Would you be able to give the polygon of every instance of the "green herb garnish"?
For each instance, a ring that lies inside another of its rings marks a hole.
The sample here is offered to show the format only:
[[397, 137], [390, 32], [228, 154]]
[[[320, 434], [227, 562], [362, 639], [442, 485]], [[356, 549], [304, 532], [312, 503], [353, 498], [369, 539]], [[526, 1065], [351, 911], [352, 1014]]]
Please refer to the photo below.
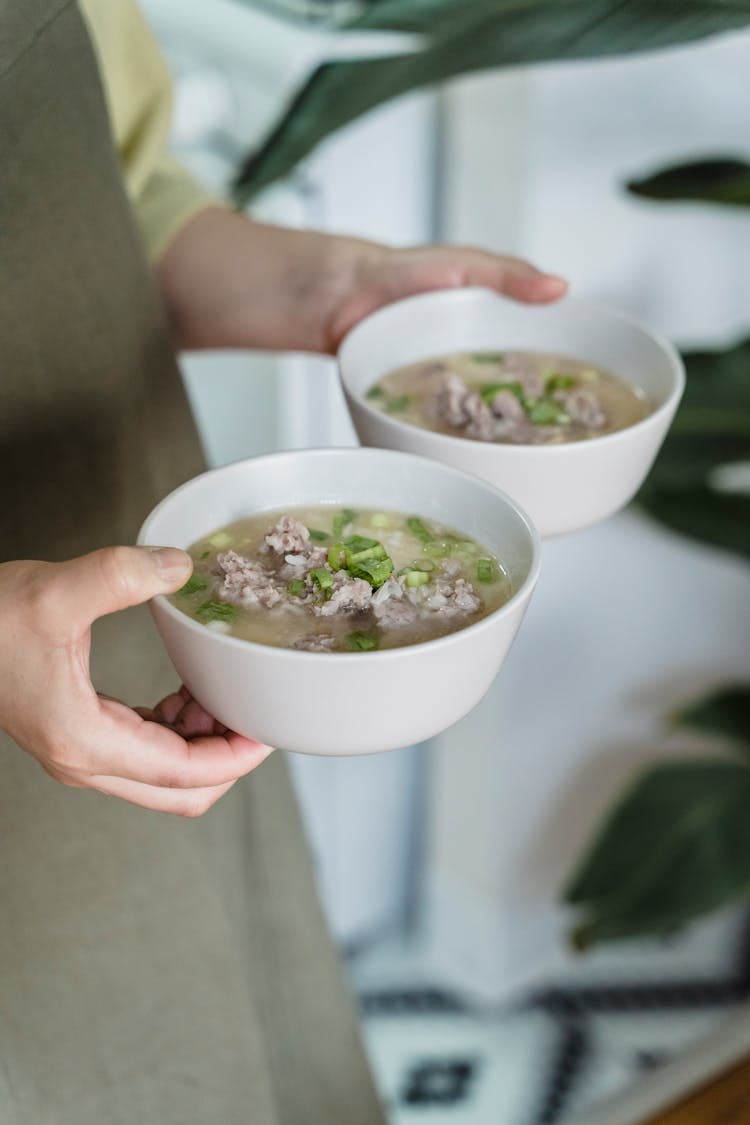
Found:
[[291, 596], [301, 596], [305, 594], [307, 589], [305, 581], [301, 579], [294, 579], [288, 582], [287, 589]]
[[344, 565], [346, 561], [346, 549], [343, 543], [339, 541], [335, 543], [329, 548], [327, 560], [330, 567], [335, 571], [341, 569]]
[[228, 546], [232, 543], [232, 537], [227, 533], [223, 531], [220, 531], [207, 538], [207, 542], [213, 547], [219, 549]]
[[427, 584], [430, 580], [430, 574], [420, 569], [412, 569], [406, 571], [405, 578], [405, 582], [406, 586], [415, 588]]
[[323, 567], [313, 569], [309, 574], [312, 579], [321, 590], [327, 590], [331, 588], [333, 584], [333, 577], [330, 570]]
[[432, 542], [433, 537], [421, 519], [417, 517], [409, 517], [407, 520], [407, 527], [412, 533], [417, 538], [424, 544]]
[[519, 401], [524, 406], [526, 402], [523, 385], [516, 381], [507, 381], [505, 382], [496, 382], [483, 385], [479, 391], [482, 400], [488, 405], [492, 404], [497, 394], [504, 390], [510, 391]]
[[545, 392], [549, 394], [555, 391], [569, 389], [575, 386], [576, 382], [575, 375], [551, 373], [546, 376], [545, 385]]
[[548, 425], [565, 424], [570, 421], [570, 417], [560, 405], [548, 399], [538, 399], [530, 409], [528, 415], [531, 422], [538, 425]]
[[343, 531], [345, 527], [353, 522], [357, 517], [357, 512], [351, 509], [345, 508], [339, 514], [334, 517], [332, 526], [334, 539], [340, 539]]
[[444, 540], [442, 541], [431, 541], [424, 544], [423, 549], [424, 553], [429, 556], [435, 558], [443, 558], [447, 557], [452, 553], [451, 548], [451, 544]]
[[486, 352], [484, 353], [479, 353], [471, 354], [470, 358], [473, 362], [480, 363], [502, 363], [504, 360], [504, 355], [499, 353], [491, 352]]
[[486, 558], [480, 558], [477, 563], [477, 578], [479, 582], [487, 584], [492, 583], [496, 581], [497, 573], [496, 566], [494, 560]]
[[321, 530], [309, 528], [308, 530], [311, 541], [321, 543], [328, 542], [330, 537], [329, 533]]
[[384, 390], [379, 384], [375, 384], [367, 390], [365, 397], [370, 400], [372, 400], [384, 397]]
[[352, 651], [372, 651], [379, 649], [379, 639], [375, 634], [361, 631], [356, 631], [347, 635], [346, 639], [347, 647]]
[[368, 558], [356, 563], [352, 562], [348, 567], [348, 572], [351, 576], [366, 579], [374, 589], [383, 585], [391, 575], [393, 571], [393, 563], [389, 556], [381, 559]]
[[207, 581], [198, 575], [193, 574], [183, 586], [179, 589], [178, 594], [185, 596], [190, 595], [201, 590], [206, 589], [207, 585]]
[[226, 603], [209, 600], [204, 603], [196, 609], [196, 615], [202, 620], [206, 622], [217, 620], [229, 621], [236, 615], [236, 607]]
[[392, 413], [402, 412], [407, 409], [410, 403], [410, 396], [406, 395], [402, 395], [387, 402], [385, 408], [387, 412]]

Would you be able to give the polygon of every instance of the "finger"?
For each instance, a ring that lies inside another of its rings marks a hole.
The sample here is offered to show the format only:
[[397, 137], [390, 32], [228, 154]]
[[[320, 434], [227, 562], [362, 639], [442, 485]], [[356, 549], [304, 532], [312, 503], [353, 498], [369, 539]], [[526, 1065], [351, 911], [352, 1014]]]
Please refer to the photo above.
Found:
[[185, 701], [180, 693], [173, 693], [162, 700], [157, 704], [154, 710], [158, 719], [166, 723], [171, 725], [175, 720], [185, 705]]
[[209, 714], [193, 699], [186, 703], [173, 723], [173, 729], [185, 739], [194, 739], [201, 736], [209, 736], [215, 734], [215, 719]]
[[563, 278], [543, 272], [523, 259], [496, 255], [472, 248], [437, 248], [415, 251], [411, 266], [413, 292], [431, 289], [473, 286], [485, 286], [517, 300], [536, 303], [557, 300], [567, 292], [567, 283]]
[[252, 771], [272, 752], [272, 748], [232, 732], [222, 735], [199, 736], [188, 741], [167, 726], [145, 720], [121, 703], [105, 700], [100, 704], [102, 722], [95, 735], [90, 738], [86, 756], [91, 773], [121, 777], [160, 787], [177, 788], [204, 788], [231, 782]]
[[45, 593], [52, 612], [79, 629], [87, 626], [98, 617], [144, 602], [158, 594], [172, 592], [184, 584], [191, 572], [192, 561], [187, 553], [175, 548], [119, 547], [106, 548], [57, 565], [50, 571], [45, 572], [47, 587]]
[[199, 789], [165, 789], [131, 780], [116, 777], [96, 776], [91, 779], [91, 787], [104, 794], [122, 799], [145, 809], [191, 818], [202, 815], [218, 801], [236, 782], [231, 782], [218, 786]]

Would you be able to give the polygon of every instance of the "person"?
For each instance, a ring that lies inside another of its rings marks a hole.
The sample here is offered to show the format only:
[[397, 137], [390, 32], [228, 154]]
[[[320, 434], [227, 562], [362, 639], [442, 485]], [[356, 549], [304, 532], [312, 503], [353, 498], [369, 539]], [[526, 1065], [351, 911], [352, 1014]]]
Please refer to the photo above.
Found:
[[[180, 587], [190, 574], [189, 556], [172, 548], [149, 550], [130, 546], [142, 517], [159, 497], [202, 468], [198, 442], [174, 358], [174, 348], [245, 347], [334, 352], [345, 331], [371, 310], [400, 297], [431, 288], [482, 283], [523, 301], [543, 302], [561, 297], [566, 284], [519, 261], [472, 249], [442, 247], [403, 249], [260, 224], [208, 196], [163, 152], [169, 125], [169, 79], [157, 50], [132, 0], [81, 0], [89, 31], [74, 0], [5, 0], [0, 13], [0, 424], [3, 560], [0, 566], [0, 835], [4, 857], [0, 870], [0, 1120], [6, 1125], [252, 1123], [257, 1125], [316, 1125], [327, 1120], [367, 1125], [381, 1120], [351, 1011], [319, 908], [303, 834], [282, 759], [274, 754], [247, 784], [235, 784], [269, 756], [270, 749], [222, 728], [172, 680], [142, 603]], [[149, 694], [165, 696], [155, 707], [137, 707]], [[203, 814], [234, 787], [214, 815]]]

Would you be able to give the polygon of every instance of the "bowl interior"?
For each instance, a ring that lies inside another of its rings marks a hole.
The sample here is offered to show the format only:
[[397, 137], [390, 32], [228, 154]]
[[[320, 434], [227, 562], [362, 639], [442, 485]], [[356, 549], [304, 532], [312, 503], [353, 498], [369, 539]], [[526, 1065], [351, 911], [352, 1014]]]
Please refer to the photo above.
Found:
[[[680, 393], [682, 385], [682, 366], [673, 347], [622, 313], [588, 302], [569, 298], [551, 305], [533, 306], [520, 304], [485, 289], [470, 288], [427, 293], [386, 306], [363, 320], [345, 337], [338, 356], [343, 384], [356, 399], [362, 399], [370, 385], [396, 367], [450, 352], [493, 350], [531, 350], [556, 353], [599, 366], [642, 387], [657, 409]], [[390, 423], [395, 420], [376, 411]]]
[[186, 547], [209, 532], [235, 520], [254, 513], [317, 504], [394, 510], [426, 517], [448, 524], [483, 544], [496, 554], [511, 578], [514, 594], [538, 568], [538, 536], [525, 515], [508, 497], [478, 479], [436, 462], [409, 454], [377, 449], [329, 449], [296, 451], [259, 457], [207, 472], [178, 488], [157, 506], [143, 524], [138, 539], [139, 544]]

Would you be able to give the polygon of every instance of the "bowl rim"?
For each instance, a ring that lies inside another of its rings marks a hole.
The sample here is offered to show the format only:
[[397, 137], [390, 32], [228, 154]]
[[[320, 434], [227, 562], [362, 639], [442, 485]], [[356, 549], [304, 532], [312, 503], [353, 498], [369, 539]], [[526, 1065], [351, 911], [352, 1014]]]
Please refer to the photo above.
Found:
[[[488, 457], [511, 456], [520, 458], [539, 455], [573, 456], [576, 451], [627, 441], [630, 435], [653, 428], [664, 419], [669, 421], [684, 393], [686, 379], [684, 362], [678, 350], [666, 336], [654, 331], [633, 315], [603, 303], [575, 297], [564, 297], [561, 301], [526, 306], [533, 309], [557, 308], [572, 304], [577, 308], [594, 316], [605, 315], [639, 331], [653, 342], [667, 357], [673, 376], [673, 386], [664, 401], [642, 419], [621, 429], [594, 437], [559, 443], [540, 444], [499, 442], [483, 442], [456, 434], [447, 434], [398, 419], [370, 405], [365, 396], [366, 392], [356, 392], [349, 386], [343, 370], [346, 360], [343, 353], [353, 337], [362, 329], [371, 325], [397, 307], [442, 300], [465, 301], [482, 293], [513, 304], [523, 304], [484, 286], [466, 286], [459, 289], [454, 288], [435, 290], [410, 296], [381, 307], [363, 318], [344, 335], [336, 354], [339, 379], [346, 398], [351, 400], [369, 416], [395, 428], [396, 432], [407, 434], [417, 431], [426, 440], [432, 440], [438, 445], [444, 441], [495, 452], [488, 453]], [[436, 357], [426, 356], [425, 360]]]
[[[530, 542], [531, 556], [528, 572], [522, 583], [506, 602], [479, 620], [440, 637], [392, 648], [368, 652], [316, 653], [260, 643], [209, 629], [172, 604], [169, 598], [174, 595], [159, 594], [150, 600], [170, 617], [199, 636], [207, 636], [226, 645], [265, 654], [268, 659], [324, 662], [345, 663], [405, 659], [409, 653], [447, 647], [459, 637], [491, 628], [499, 618], [506, 617], [531, 596], [538, 579], [541, 567], [542, 543], [540, 533], [522, 506], [506, 493], [476, 475], [420, 455], [377, 447], [320, 447], [280, 451], [237, 460], [203, 472], [182, 483], [160, 500], [144, 519], [136, 538], [138, 546], [167, 546], [149, 542], [150, 528], [162, 510], [180, 494], [188, 490], [204, 479], [231, 473], [250, 463], [327, 456], [375, 455], [401, 460], [418, 461], [439, 472], [444, 471], [461, 478], [474, 489], [487, 493], [511, 509], [523, 526]], [[257, 511], [282, 511], [277, 506]]]

